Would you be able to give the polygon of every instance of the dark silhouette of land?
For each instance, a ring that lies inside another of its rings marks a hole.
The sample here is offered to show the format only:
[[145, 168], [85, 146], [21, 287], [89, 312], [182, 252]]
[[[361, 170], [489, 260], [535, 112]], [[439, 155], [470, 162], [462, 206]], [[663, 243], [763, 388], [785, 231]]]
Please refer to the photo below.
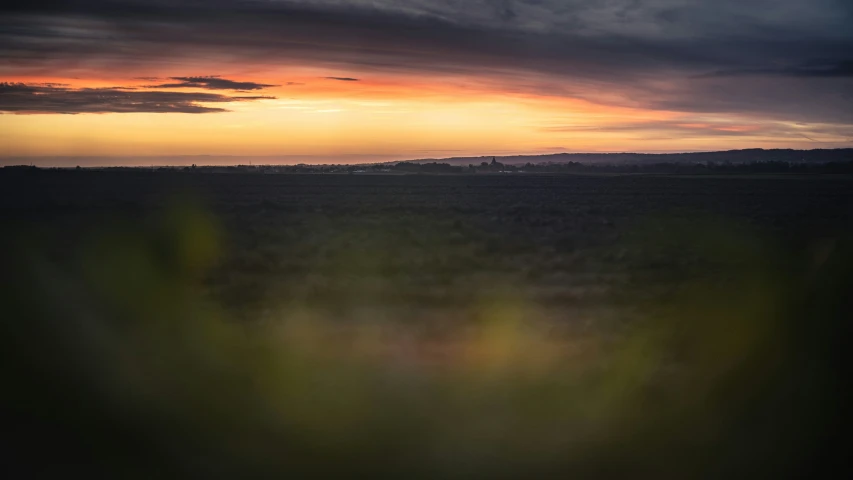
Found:
[[[118, 160], [115, 166], [90, 167], [94, 169], [126, 169], [207, 173], [241, 173], [370, 174], [484, 174], [507, 173], [524, 174], [587, 173], [718, 174], [782, 173], [789, 174], [853, 174], [853, 149], [807, 150], [776, 149], [772, 150], [752, 149], [715, 152], [661, 154], [617, 153], [610, 154], [588, 153], [566, 153], [547, 155], [468, 157], [360, 164], [308, 164], [286, 165], [274, 164], [274, 157], [264, 157], [271, 163], [255, 162], [251, 164], [215, 165], [200, 163], [187, 166], [129, 167], [121, 166]], [[3, 169], [7, 171], [38, 171], [39, 167], [28, 165], [10, 165]], [[70, 165], [61, 169], [81, 167]], [[206, 157], [199, 157], [199, 163]]]
[[457, 157], [441, 159], [420, 159], [412, 162], [427, 163], [438, 162], [458, 166], [479, 165], [494, 158], [501, 163], [508, 165], [578, 163], [588, 165], [638, 165], [661, 164], [709, 164], [730, 163], [737, 164], [775, 162], [796, 163], [824, 163], [853, 161], [853, 148], [821, 149], [806, 150], [784, 149], [749, 149], [707, 152], [661, 153], [562, 153], [539, 155], [530, 155], [467, 157]]

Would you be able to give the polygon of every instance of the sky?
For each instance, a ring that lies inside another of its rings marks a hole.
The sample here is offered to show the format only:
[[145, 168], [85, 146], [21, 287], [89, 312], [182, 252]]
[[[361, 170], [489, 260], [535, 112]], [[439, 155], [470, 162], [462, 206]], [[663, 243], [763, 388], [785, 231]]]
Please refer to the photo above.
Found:
[[658, 152], [720, 150], [743, 148], [834, 148], [853, 147], [853, 2], [847, 0], [241, 0], [11, 0], [0, 5], [0, 163], [73, 164], [230, 163], [254, 159], [260, 163], [348, 163], [462, 156], [572, 152]]

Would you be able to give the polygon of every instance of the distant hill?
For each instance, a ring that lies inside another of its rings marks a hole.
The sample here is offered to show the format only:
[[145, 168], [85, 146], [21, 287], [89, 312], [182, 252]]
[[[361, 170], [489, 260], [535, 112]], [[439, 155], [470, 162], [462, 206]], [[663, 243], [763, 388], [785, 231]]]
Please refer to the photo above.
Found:
[[853, 161], [853, 147], [844, 149], [821, 149], [805, 150], [783, 149], [750, 149], [709, 152], [655, 154], [629, 153], [566, 153], [535, 155], [459, 157], [436, 159], [420, 159], [408, 161], [414, 163], [430, 163], [434, 162], [445, 163], [455, 166], [479, 165], [483, 162], [489, 162], [495, 157], [499, 163], [511, 165], [538, 164], [549, 163], [560, 164], [574, 162], [585, 164], [614, 165], [673, 163], [695, 164], [716, 163], [732, 163], [736, 164], [774, 161], [800, 163], [821, 163]]

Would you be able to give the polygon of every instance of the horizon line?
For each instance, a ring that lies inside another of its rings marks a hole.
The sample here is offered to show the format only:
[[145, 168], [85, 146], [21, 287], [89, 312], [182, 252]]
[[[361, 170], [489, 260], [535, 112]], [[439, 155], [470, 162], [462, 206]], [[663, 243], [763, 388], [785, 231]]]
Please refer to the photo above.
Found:
[[[290, 155], [226, 155], [204, 154], [169, 155], [20, 155], [0, 156], [0, 168], [11, 167], [29, 167], [62, 169], [87, 168], [175, 168], [190, 167], [185, 163], [159, 163], [158, 160], [216, 159], [223, 160], [233, 159], [249, 163], [216, 163], [193, 165], [199, 167], [300, 166], [365, 166], [412, 162], [432, 162], [437, 163], [469, 158], [474, 159], [532, 157], [551, 157], [565, 155], [571, 156], [650, 155], [673, 156], [695, 154], [720, 154], [753, 151], [771, 152], [775, 151], [804, 152], [853, 150], [852, 146], [831, 148], [798, 149], [788, 148], [754, 148], [719, 150], [665, 151], [649, 151], [643, 152], [621, 151], [568, 151], [544, 153], [521, 153], [470, 155], [443, 157], [402, 158], [391, 154]], [[362, 158], [366, 161], [352, 163], [310, 162], [311, 159], [342, 159]], [[72, 161], [74, 160], [90, 160], [100, 161], [93, 164], [71, 165], [53, 163], [57, 161]], [[153, 163], [126, 163], [121, 160], [143, 160]], [[257, 160], [265, 160], [273, 162], [253, 164]], [[287, 159], [291, 159], [289, 163], [274, 162]], [[307, 160], [296, 163], [295, 159]], [[112, 160], [119, 162], [102, 162]]]

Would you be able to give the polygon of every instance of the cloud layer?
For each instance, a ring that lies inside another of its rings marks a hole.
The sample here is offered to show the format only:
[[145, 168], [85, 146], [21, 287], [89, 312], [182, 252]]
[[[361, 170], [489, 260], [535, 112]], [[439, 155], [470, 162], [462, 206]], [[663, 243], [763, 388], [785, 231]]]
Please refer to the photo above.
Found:
[[245, 91], [260, 90], [269, 87], [273, 87], [278, 85], [265, 84], [253, 82], [243, 82], [224, 79], [218, 76], [203, 76], [201, 77], [172, 77], [168, 78], [178, 83], [167, 83], [150, 86], [150, 88], [197, 88], [213, 90], [226, 90]]
[[[0, 60], [7, 65], [0, 74], [61, 68], [71, 62], [156, 64], [167, 59], [238, 58], [259, 64], [312, 65], [333, 68], [355, 74], [390, 73], [428, 78], [432, 76], [462, 76], [496, 84], [507, 90], [586, 99], [597, 103], [700, 114], [728, 113], [795, 122], [853, 123], [853, 2], [846, 0], [714, 0], [474, 0], [463, 2], [444, 0], [287, 0], [257, 1], [75, 0], [64, 2], [30, 0], [0, 6]], [[238, 90], [255, 90], [269, 85], [250, 82], [231, 82], [213, 77], [177, 77], [163, 87]]]
[[212, 113], [228, 111], [224, 108], [201, 105], [208, 103], [218, 104], [272, 98], [263, 96], [227, 96], [218, 94], [137, 90], [125, 87], [103, 88], [71, 88], [63, 85], [51, 84], [29, 84], [0, 82], [0, 112], [21, 113], [47, 113], [68, 114], [91, 113]]

